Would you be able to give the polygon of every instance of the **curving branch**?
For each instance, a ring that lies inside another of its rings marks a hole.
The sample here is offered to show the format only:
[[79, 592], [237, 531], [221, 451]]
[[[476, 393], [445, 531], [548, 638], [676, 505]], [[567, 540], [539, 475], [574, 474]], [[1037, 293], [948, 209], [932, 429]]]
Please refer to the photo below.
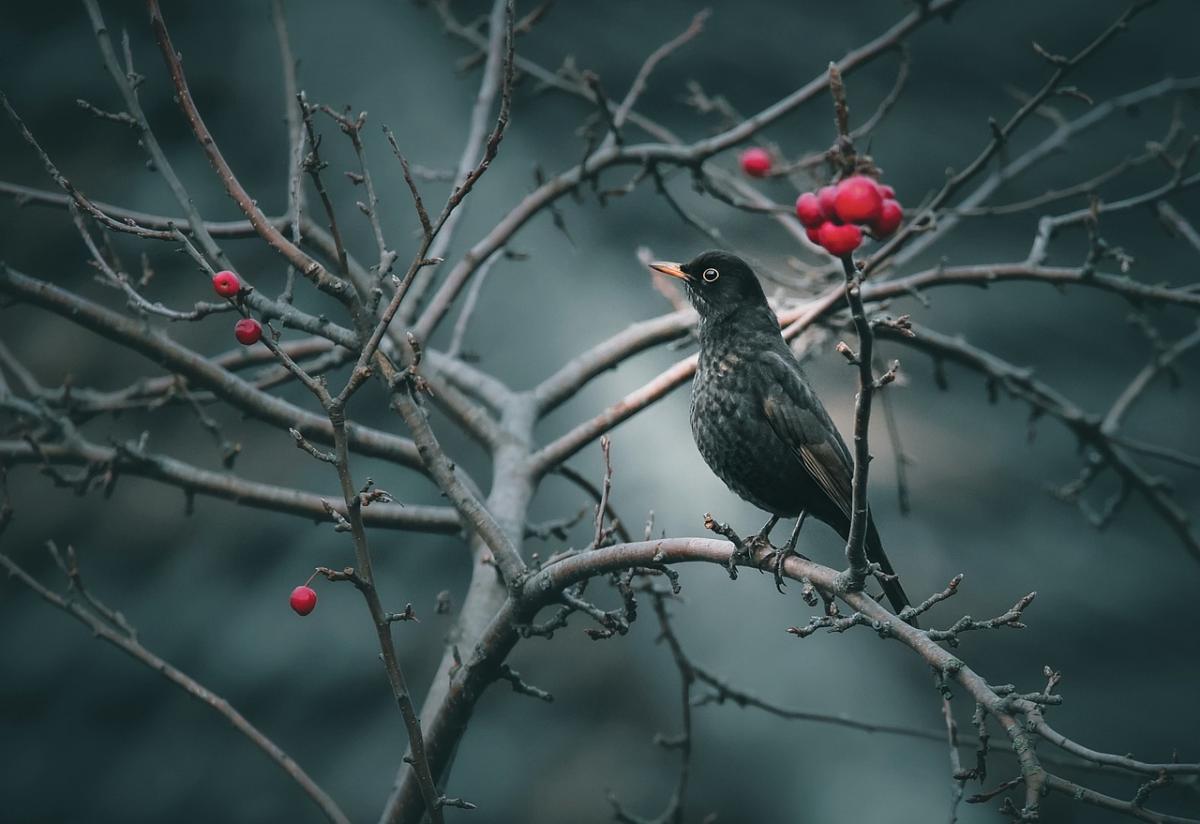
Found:
[[[349, 824], [349, 820], [332, 798], [277, 744], [256, 727], [225, 699], [146, 648], [129, 625], [115, 612], [118, 621], [111, 620], [108, 609], [98, 610], [92, 597], [82, 602], [70, 594], [63, 596], [45, 587], [14, 562], [9, 556], [0, 552], [0, 565], [14, 578], [48, 603], [66, 613], [90, 629], [94, 636], [112, 645], [177, 686], [190, 696], [212, 709], [284, 771], [309, 797], [327, 819], [336, 824]], [[78, 574], [72, 551], [70, 561], [74, 570], [71, 579], [74, 590], [79, 593]]]
[[[342, 516], [346, 516], [345, 508], [328, 497], [288, 487], [254, 481], [228, 473], [213, 472], [167, 456], [138, 449], [132, 444], [116, 447], [103, 447], [78, 437], [63, 443], [39, 443], [32, 445], [26, 441], [0, 440], [0, 465], [79, 465], [91, 468], [89, 474], [97, 484], [109, 485], [122, 475], [147, 478], [178, 487], [187, 495], [201, 494], [246, 506], [305, 517], [317, 522], [328, 522], [330, 506]], [[370, 527], [442, 534], [460, 534], [463, 528], [453, 508], [393, 503], [376, 503], [364, 510], [364, 523]]]
[[[945, 681], [955, 683], [1001, 724], [1017, 755], [1025, 788], [1025, 805], [1020, 814], [1034, 820], [1040, 807], [1041, 791], [1049, 779], [1041, 765], [1031, 735], [1038, 735], [1039, 722], [1029, 716], [1040, 718], [1039, 703], [1029, 699], [1044, 697], [1038, 693], [1022, 696], [990, 686], [987, 680], [930, 638], [931, 631], [911, 627], [864, 592], [848, 591], [839, 583], [841, 572], [801, 558], [789, 555], [781, 571], [788, 578], [814, 587], [828, 598], [840, 600], [853, 610], [849, 624], [868, 626], [883, 638], [901, 643], [924, 660]], [[577, 583], [624, 569], [702, 562], [727, 566], [737, 547], [729, 541], [701, 538], [676, 538], [620, 544], [553, 559], [525, 582], [521, 604], [527, 611]], [[1098, 753], [1053, 732], [1040, 721], [1047, 742], [1071, 754], [1131, 773], [1154, 774], [1164, 771], [1174, 775], [1200, 776], [1200, 763], [1167, 762], [1154, 764]], [[759, 550], [744, 564], [755, 569], [765, 562], [770, 549]], [[1022, 715], [1034, 723], [1031, 731], [1017, 719]], [[834, 631], [844, 631], [848, 626], [833, 626]]]

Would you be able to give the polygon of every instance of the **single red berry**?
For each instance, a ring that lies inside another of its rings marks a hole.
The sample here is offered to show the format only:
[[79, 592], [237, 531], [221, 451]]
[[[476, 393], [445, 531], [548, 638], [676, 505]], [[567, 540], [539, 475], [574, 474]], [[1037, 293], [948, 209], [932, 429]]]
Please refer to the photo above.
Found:
[[832, 221], [839, 221], [835, 207], [835, 202], [837, 191], [836, 187], [832, 186], [827, 186], [820, 189], [817, 194], [818, 201], [825, 219]]
[[[819, 238], [820, 226], [813, 226], [811, 227], [805, 227], [806, 234], [809, 240], [815, 244], [822, 245]], [[824, 226], [824, 223], [820, 224]]]
[[219, 295], [227, 298], [236, 296], [239, 292], [241, 288], [241, 282], [237, 275], [231, 271], [225, 270], [215, 274], [212, 279], [212, 284], [215, 292]]
[[824, 214], [818, 196], [810, 191], [799, 195], [795, 205], [795, 213], [802, 224], [808, 228], [818, 227], [825, 219]]
[[302, 585], [295, 588], [290, 595], [289, 602], [292, 609], [301, 616], [305, 616], [312, 612], [316, 605], [317, 601], [317, 594], [312, 588], [306, 585]]
[[834, 204], [838, 216], [844, 223], [870, 223], [878, 218], [883, 199], [878, 188], [873, 180], [864, 176], [853, 176], [842, 181], [838, 186]]
[[891, 186], [884, 184], [877, 184], [881, 197], [885, 200], [891, 199], [895, 201], [896, 197], [895, 190]]
[[900, 225], [903, 219], [903, 211], [899, 203], [893, 199], [885, 199], [881, 206], [879, 217], [871, 223], [872, 232], [877, 237], [881, 238], [891, 235]]
[[741, 168], [748, 175], [754, 177], [762, 177], [769, 173], [772, 167], [772, 158], [768, 151], [760, 147], [751, 147], [742, 152], [740, 159]]
[[262, 331], [262, 326], [258, 321], [252, 318], [244, 318], [235, 323], [235, 336], [239, 343], [248, 346], [255, 344], [261, 339]]
[[818, 231], [818, 243], [830, 253], [838, 257], [844, 257], [858, 248], [862, 240], [862, 233], [858, 226], [851, 224], [837, 225], [827, 221]]

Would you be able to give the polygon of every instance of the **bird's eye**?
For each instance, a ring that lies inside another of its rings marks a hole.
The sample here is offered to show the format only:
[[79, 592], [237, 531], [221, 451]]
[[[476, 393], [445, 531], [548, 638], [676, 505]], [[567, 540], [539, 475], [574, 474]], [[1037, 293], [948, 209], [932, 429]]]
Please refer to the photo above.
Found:
[[707, 283], [712, 283], [718, 279], [720, 273], [714, 268], [706, 268], [702, 274], [702, 279]]

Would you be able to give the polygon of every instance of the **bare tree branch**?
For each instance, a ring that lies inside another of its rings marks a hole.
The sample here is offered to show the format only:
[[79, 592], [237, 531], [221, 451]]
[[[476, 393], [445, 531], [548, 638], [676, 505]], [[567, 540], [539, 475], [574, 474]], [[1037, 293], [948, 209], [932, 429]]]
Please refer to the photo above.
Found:
[[192, 697], [209, 706], [281, 768], [312, 800], [328, 820], [337, 824], [349, 824], [349, 820], [329, 795], [277, 744], [265, 735], [223, 698], [141, 645], [133, 633], [127, 633], [109, 624], [84, 605], [49, 590], [27, 573], [8, 556], [0, 552], [0, 563], [10, 575], [50, 604], [68, 614], [89, 628], [94, 636], [111, 644], [151, 670], [160, 674]]

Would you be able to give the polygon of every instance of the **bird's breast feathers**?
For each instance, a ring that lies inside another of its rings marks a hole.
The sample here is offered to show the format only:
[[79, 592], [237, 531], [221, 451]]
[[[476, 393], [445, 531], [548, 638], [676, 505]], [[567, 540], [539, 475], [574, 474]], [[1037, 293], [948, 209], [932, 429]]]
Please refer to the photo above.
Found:
[[728, 375], [741, 361], [741, 357], [730, 352], [716, 362], [714, 370], [716, 376], [720, 377]]

